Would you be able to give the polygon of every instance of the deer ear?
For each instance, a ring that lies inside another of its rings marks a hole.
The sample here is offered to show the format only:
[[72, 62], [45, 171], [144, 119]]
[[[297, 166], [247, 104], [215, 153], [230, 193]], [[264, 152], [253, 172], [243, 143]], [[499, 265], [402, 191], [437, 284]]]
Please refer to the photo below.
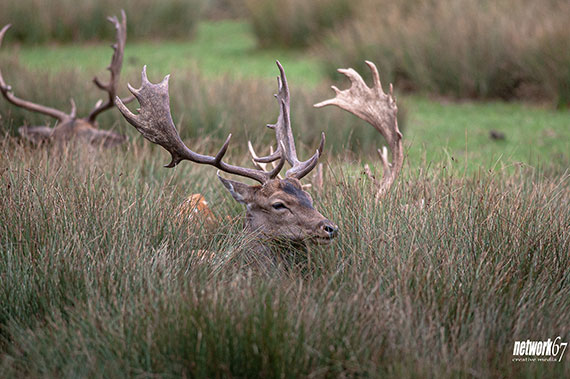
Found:
[[224, 186], [231, 194], [235, 200], [243, 204], [247, 204], [253, 196], [254, 189], [250, 186], [242, 183], [224, 178], [218, 174], [218, 177]]

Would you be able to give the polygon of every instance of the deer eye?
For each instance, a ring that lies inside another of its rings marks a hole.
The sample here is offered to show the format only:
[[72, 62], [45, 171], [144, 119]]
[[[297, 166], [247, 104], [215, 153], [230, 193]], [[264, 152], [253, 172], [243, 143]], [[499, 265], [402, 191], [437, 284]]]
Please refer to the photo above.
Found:
[[288, 209], [285, 205], [285, 204], [281, 202], [277, 202], [272, 204], [272, 207], [277, 210]]

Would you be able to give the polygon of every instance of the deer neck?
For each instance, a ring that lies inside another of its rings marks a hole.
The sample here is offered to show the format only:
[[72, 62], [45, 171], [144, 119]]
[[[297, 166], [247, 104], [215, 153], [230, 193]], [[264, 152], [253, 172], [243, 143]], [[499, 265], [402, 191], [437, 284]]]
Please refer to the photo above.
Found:
[[252, 225], [251, 216], [247, 211], [244, 223], [244, 229], [247, 233], [255, 236], [247, 246], [248, 250], [252, 252], [258, 257], [260, 262], [265, 266], [277, 266], [288, 263], [290, 257], [298, 256], [299, 254], [306, 255], [308, 251], [307, 242], [301, 241], [284, 240], [272, 237], [264, 234]]

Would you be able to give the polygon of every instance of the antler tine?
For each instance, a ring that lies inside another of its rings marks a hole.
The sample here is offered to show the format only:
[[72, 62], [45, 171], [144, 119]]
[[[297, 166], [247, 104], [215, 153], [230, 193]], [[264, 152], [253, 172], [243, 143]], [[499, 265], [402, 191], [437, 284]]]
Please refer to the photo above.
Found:
[[[256, 160], [260, 158], [259, 157], [255, 151], [251, 142], [252, 141], [248, 141], [248, 149], [252, 158], [252, 162], [256, 168], [266, 171], [266, 163], [259, 162]], [[273, 149], [271, 148], [270, 154], [274, 153], [273, 152]]]
[[70, 98], [71, 112], [70, 110], [69, 116], [72, 118], [76, 118], [77, 112], [77, 108], [75, 102], [72, 98]]
[[397, 107], [392, 85], [388, 94], [384, 93], [377, 68], [373, 62], [365, 61], [371, 71], [373, 79], [373, 87], [369, 88], [359, 74], [354, 69], [338, 69], [338, 71], [348, 77], [352, 86], [346, 90], [340, 90], [334, 86], [330, 87], [337, 93], [335, 97], [313, 105], [318, 108], [333, 104], [349, 112], [366, 121], [379, 131], [389, 145], [392, 157], [392, 163], [388, 162], [386, 148], [379, 152], [380, 159], [384, 168], [382, 180], [377, 183], [378, 188], [377, 199], [383, 195], [391, 186], [400, 172], [403, 162], [402, 135], [398, 128], [397, 119]]
[[[115, 97], [117, 92], [117, 88], [120, 76], [124, 55], [124, 49], [126, 44], [127, 32], [127, 21], [125, 11], [121, 9], [121, 21], [115, 16], [109, 17], [106, 19], [115, 26], [116, 32], [116, 42], [111, 45], [114, 51], [110, 64], [107, 68], [110, 72], [110, 79], [108, 83], [102, 83], [98, 77], [94, 77], [93, 80], [94, 84], [100, 89], [108, 93], [108, 97], [105, 102], [99, 101], [97, 103], [91, 111], [88, 117], [88, 121], [93, 123], [99, 114], [113, 107]], [[130, 96], [122, 100], [124, 104], [134, 100], [134, 97]]]
[[[248, 141], [248, 149], [252, 158], [252, 162], [256, 168], [261, 169], [259, 170], [267, 171], [267, 163], [265, 162], [259, 161], [259, 157], [255, 151], [251, 142], [252, 141]], [[277, 163], [274, 162], [276, 161], [270, 161], [272, 162], [267, 162], [272, 164], [273, 169], [277, 168]], [[270, 155], [271, 157], [274, 153], [273, 148], [274, 147], [270, 146]], [[278, 173], [277, 178], [281, 179], [281, 177]]]
[[0, 48], [3, 40], [3, 38], [6, 32], [11, 26], [11, 24], [6, 24], [0, 31]]
[[[0, 69], [0, 91], [7, 101], [19, 107], [35, 112], [41, 113], [54, 118], [62, 122], [76, 117], [72, 109], [72, 114], [66, 114], [65, 112], [18, 98], [14, 94], [11, 86], [7, 85]], [[4, 36], [9, 28], [12, 26], [9, 24], [0, 29], [0, 47], [1, 47]]]
[[119, 97], [115, 97], [115, 104], [127, 121], [131, 124], [150, 142], [160, 145], [171, 154], [172, 160], [166, 167], [173, 167], [183, 160], [188, 160], [196, 163], [212, 165], [225, 172], [253, 179], [263, 184], [269, 180], [275, 178], [285, 163], [285, 159], [281, 158], [279, 164], [270, 172], [230, 165], [222, 160], [228, 148], [231, 137], [231, 133], [221, 148], [215, 156], [202, 155], [191, 150], [184, 144], [179, 135], [173, 122], [170, 110], [168, 87], [169, 74], [159, 83], [153, 84], [148, 80], [145, 65], [142, 71], [141, 88], [135, 89], [129, 83], [128, 88], [140, 103], [139, 113], [135, 115], [127, 108]]
[[325, 137], [322, 132], [320, 145], [315, 154], [309, 159], [303, 162], [299, 161], [296, 151], [295, 143], [292, 131], [290, 117], [290, 96], [289, 89], [284, 69], [280, 62], [276, 61], [280, 74], [278, 78], [278, 92], [275, 96], [278, 102], [280, 109], [278, 119], [275, 124], [268, 124], [267, 127], [275, 130], [278, 147], [276, 151], [268, 156], [255, 158], [254, 160], [261, 163], [268, 163], [284, 157], [292, 167], [286, 173], [286, 177], [293, 177], [300, 179], [309, 173], [315, 167], [324, 147]]

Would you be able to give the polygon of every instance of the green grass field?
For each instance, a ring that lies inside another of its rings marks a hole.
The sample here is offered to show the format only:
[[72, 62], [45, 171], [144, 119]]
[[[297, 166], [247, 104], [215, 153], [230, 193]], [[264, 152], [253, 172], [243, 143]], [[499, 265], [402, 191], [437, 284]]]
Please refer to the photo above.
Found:
[[[112, 111], [104, 118], [105, 124], [127, 132], [131, 140], [123, 147], [111, 150], [87, 150], [77, 146], [32, 148], [9, 135], [27, 116], [0, 101], [1, 126], [6, 133], [0, 144], [0, 378], [72, 377], [438, 377], [569, 377], [570, 352], [559, 362], [512, 362], [514, 340], [570, 339], [570, 172], [570, 114], [543, 106], [500, 102], [452, 102], [419, 94], [399, 96], [405, 113], [406, 162], [398, 184], [379, 204], [373, 204], [374, 190], [360, 172], [363, 162], [376, 162], [372, 150], [382, 142], [373, 128], [335, 110], [314, 110], [310, 105], [332, 95], [318, 59], [302, 51], [257, 50], [249, 28], [242, 22], [201, 23], [196, 41], [128, 45], [123, 80], [138, 86], [140, 69], [145, 63], [154, 82], [170, 71], [173, 112], [189, 145], [210, 153], [229, 130], [236, 133], [228, 158], [233, 162], [246, 164], [245, 140], [268, 141], [271, 133], [257, 136], [265, 123], [274, 121], [278, 112], [270, 93], [275, 89], [276, 57], [284, 63], [292, 89], [294, 126], [304, 159], [310, 152], [320, 129], [328, 132], [324, 191], [313, 194], [317, 209], [340, 226], [340, 236], [328, 247], [313, 247], [306, 256], [287, 257], [285, 267], [260, 270], [248, 247], [249, 236], [241, 229], [242, 206], [233, 201], [215, 177], [215, 169], [185, 162], [173, 169], [166, 169], [167, 153], [145, 141]], [[107, 65], [111, 50], [104, 44], [89, 46], [14, 47], [7, 39], [0, 54], [5, 80], [44, 103], [66, 104], [69, 95], [77, 98], [80, 111], [98, 98], [89, 91], [89, 78]], [[174, 212], [190, 193], [203, 193], [220, 222], [213, 230], [196, 223], [178, 224]], [[49, 93], [44, 95], [34, 77], [39, 69]], [[504, 132], [506, 140], [490, 140], [489, 130]], [[215, 252], [214, 260], [201, 260], [197, 250]]]

